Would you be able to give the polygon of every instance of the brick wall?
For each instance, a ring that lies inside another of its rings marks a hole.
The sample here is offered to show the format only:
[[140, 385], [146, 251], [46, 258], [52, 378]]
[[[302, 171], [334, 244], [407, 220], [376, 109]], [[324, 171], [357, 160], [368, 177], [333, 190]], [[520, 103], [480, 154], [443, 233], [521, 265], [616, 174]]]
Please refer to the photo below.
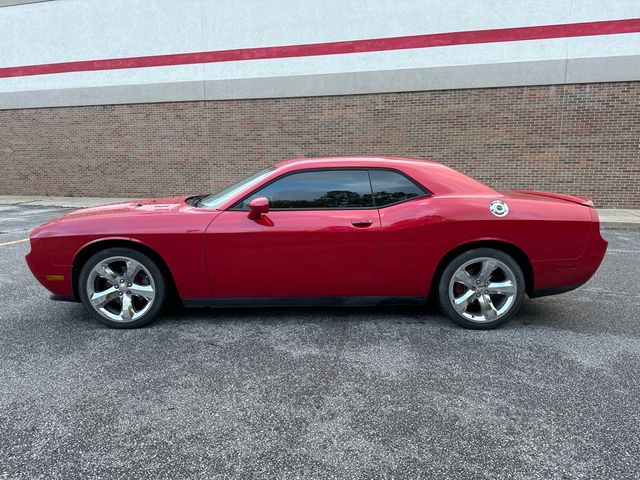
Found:
[[255, 170], [289, 157], [364, 154], [383, 154], [429, 158], [443, 162], [499, 189], [522, 188], [541, 189], [587, 196], [603, 207], [640, 208], [640, 82], [397, 93], [344, 96], [51, 108], [0, 111], [0, 194], [32, 194], [123, 197], [205, 192], [215, 190]]

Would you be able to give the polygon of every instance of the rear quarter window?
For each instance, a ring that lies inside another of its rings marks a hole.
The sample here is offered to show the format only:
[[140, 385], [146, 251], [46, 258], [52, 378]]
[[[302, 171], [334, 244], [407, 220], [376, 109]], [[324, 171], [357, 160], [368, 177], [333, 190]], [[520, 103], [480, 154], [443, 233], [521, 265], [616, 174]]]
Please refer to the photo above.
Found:
[[374, 200], [377, 207], [382, 207], [393, 204], [398, 203], [428, 195], [427, 191], [408, 178], [404, 175], [391, 170], [369, 170], [373, 192]]

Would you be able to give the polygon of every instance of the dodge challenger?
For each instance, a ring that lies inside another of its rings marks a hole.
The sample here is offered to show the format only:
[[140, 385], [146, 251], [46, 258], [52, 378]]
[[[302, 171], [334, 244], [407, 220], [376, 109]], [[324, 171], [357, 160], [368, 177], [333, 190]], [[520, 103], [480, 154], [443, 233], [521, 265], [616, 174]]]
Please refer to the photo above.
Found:
[[35, 229], [30, 235], [30, 252], [25, 259], [36, 279], [52, 293], [52, 299], [82, 302], [91, 316], [108, 327], [129, 328], [144, 326], [159, 316], [170, 299], [177, 299], [187, 306], [297, 306], [422, 304], [431, 299], [456, 323], [466, 328], [489, 329], [502, 325], [517, 313], [526, 295], [531, 298], [565, 292], [584, 284], [598, 269], [608, 244], [601, 236], [598, 217], [592, 202], [582, 197], [536, 191], [499, 192], [459, 172], [433, 161], [385, 157], [291, 159], [259, 172], [216, 194], [139, 200], [74, 211]]

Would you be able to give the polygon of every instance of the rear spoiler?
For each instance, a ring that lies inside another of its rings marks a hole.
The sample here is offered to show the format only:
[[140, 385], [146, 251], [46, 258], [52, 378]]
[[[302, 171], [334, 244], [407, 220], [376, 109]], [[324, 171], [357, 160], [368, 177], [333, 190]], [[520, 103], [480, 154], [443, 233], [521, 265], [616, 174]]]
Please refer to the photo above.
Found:
[[547, 192], [543, 191], [523, 190], [515, 190], [519, 193], [531, 195], [540, 196], [562, 200], [583, 205], [594, 208], [594, 205], [592, 201], [586, 198], [576, 196]]

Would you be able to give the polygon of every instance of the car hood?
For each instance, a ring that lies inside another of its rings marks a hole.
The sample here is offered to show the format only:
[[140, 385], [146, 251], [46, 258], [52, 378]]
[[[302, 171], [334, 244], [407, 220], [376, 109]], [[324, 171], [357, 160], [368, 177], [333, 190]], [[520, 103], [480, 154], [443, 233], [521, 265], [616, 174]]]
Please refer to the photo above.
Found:
[[151, 198], [124, 202], [83, 209], [71, 212], [36, 228], [31, 233], [30, 238], [83, 235], [92, 237], [111, 236], [126, 238], [137, 233], [170, 232], [177, 230], [191, 232], [204, 231], [206, 227], [220, 212], [213, 210], [196, 208], [184, 202], [190, 197], [181, 196], [179, 197]]
[[174, 212], [183, 208], [191, 208], [185, 202], [188, 196], [182, 196], [178, 197], [149, 198], [105, 205], [101, 206], [81, 209], [68, 213], [42, 225], [32, 232], [32, 236], [57, 225], [71, 223], [76, 221], [103, 218], [117, 218], [144, 215], [155, 215], [166, 213]]
[[185, 206], [186, 195], [178, 197], [149, 198], [88, 208], [77, 210], [61, 217], [57, 220], [70, 219], [75, 219], [91, 217], [118, 216], [160, 214], [175, 211]]

